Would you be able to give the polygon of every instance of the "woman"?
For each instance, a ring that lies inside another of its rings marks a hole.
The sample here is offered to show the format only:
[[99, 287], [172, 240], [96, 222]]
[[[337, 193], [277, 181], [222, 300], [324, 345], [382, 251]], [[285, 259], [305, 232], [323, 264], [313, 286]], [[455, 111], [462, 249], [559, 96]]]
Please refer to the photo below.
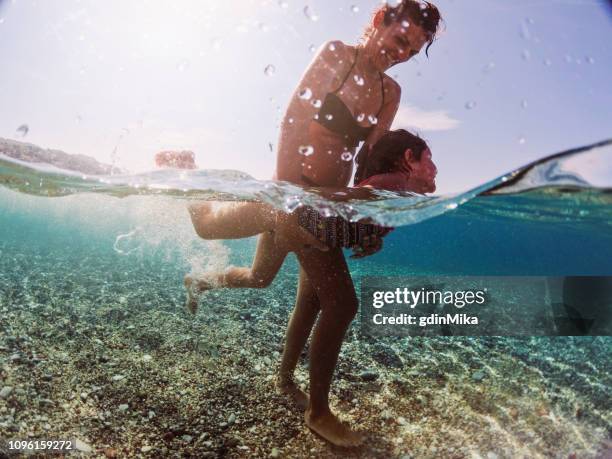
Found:
[[[397, 6], [383, 5], [377, 9], [361, 43], [354, 47], [335, 40], [324, 44], [303, 76], [290, 103], [281, 126], [275, 178], [301, 185], [335, 187], [347, 187], [353, 171], [352, 158], [360, 141], [365, 142], [357, 159], [359, 166], [356, 175], [358, 180], [366, 166], [370, 149], [390, 127], [400, 103], [400, 86], [384, 73], [387, 69], [416, 55], [426, 43], [431, 46], [441, 18], [437, 8], [430, 3], [413, 0], [402, 0]], [[362, 442], [362, 436], [341, 423], [329, 408], [328, 394], [343, 338], [357, 311], [358, 300], [341, 247], [326, 250], [301, 250], [296, 252], [300, 267], [299, 283], [295, 307], [288, 326], [278, 382], [279, 389], [307, 405], [304, 422], [322, 437], [339, 446], [354, 446]], [[310, 399], [293, 382], [293, 371], [318, 316], [318, 321], [313, 333], [310, 349]], [[265, 231], [259, 238], [257, 251], [264, 253], [275, 246], [275, 235]], [[246, 206], [242, 217], [246, 219], [253, 207]]]

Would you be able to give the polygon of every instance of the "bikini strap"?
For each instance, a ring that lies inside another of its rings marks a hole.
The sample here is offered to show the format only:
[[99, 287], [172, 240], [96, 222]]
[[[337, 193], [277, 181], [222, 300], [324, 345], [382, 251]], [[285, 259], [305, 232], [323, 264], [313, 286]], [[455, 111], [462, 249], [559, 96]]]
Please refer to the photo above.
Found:
[[334, 94], [338, 92], [344, 85], [348, 78], [352, 72], [356, 64], [359, 50], [358, 47], [355, 47], [355, 57], [353, 62], [348, 72], [342, 82], [340, 86], [334, 91], [333, 92]]
[[385, 100], [385, 94], [384, 81], [384, 77], [382, 72], [379, 72], [381, 83], [381, 87], [382, 101], [381, 106], [377, 114], [377, 119], [384, 106]]

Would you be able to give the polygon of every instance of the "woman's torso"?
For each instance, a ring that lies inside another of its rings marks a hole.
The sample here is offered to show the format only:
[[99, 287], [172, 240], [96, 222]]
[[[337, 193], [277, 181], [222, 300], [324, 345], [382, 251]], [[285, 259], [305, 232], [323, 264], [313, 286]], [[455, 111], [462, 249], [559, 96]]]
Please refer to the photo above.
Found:
[[[337, 68], [326, 67], [312, 74], [307, 73], [298, 86], [291, 100], [282, 123], [278, 151], [275, 179], [284, 180], [303, 185], [322, 186], [347, 186], [352, 175], [353, 165], [353, 157], [357, 144], [365, 139], [377, 122], [377, 117], [384, 103], [384, 78], [384, 74], [367, 74], [359, 67], [358, 54], [364, 50], [338, 43], [338, 55]], [[307, 100], [303, 93], [316, 92], [305, 89], [314, 87], [321, 72], [334, 72], [333, 81], [327, 91], [319, 92]], [[312, 107], [316, 108], [314, 117]]]

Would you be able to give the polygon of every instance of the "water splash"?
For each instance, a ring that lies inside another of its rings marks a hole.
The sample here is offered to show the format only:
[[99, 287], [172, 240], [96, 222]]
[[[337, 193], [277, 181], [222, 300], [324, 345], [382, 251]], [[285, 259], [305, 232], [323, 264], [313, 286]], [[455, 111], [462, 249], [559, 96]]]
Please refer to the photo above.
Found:
[[[493, 195], [515, 196], [519, 194], [532, 193], [563, 199], [569, 199], [582, 210], [595, 205], [591, 214], [605, 215], [612, 222], [612, 198], [609, 192], [612, 188], [612, 139], [549, 156], [519, 168], [463, 193], [438, 196], [425, 196], [407, 192], [374, 191], [374, 200], [334, 200], [312, 188], [305, 189], [287, 182], [259, 181], [241, 172], [222, 170], [158, 170], [142, 174], [90, 175], [75, 171], [67, 171], [47, 164], [31, 163], [0, 155], [0, 184], [19, 192], [40, 196], [65, 196], [82, 193], [93, 193], [119, 197], [143, 195], [191, 200], [240, 201], [258, 201], [267, 203], [280, 210], [291, 211], [300, 205], [309, 205], [328, 215], [338, 215], [351, 220], [370, 218], [379, 223], [391, 226], [414, 224], [451, 211], [455, 204], [460, 207], [476, 198]], [[526, 212], [526, 218], [540, 218], [541, 214]], [[304, 153], [313, 154], [315, 149], [304, 145]], [[566, 202], [559, 211], [568, 206]]]
[[307, 145], [305, 146], [300, 146], [298, 150], [298, 152], [300, 155], [307, 156], [312, 156], [310, 155], [314, 154], [314, 149], [311, 145]]
[[298, 93], [298, 97], [303, 100], [309, 100], [312, 96], [312, 91], [309, 89], [311, 88], [304, 88]]
[[25, 137], [29, 132], [29, 126], [26, 124], [22, 124], [16, 129], [17, 135], [18, 133], [21, 137]]
[[274, 76], [276, 72], [276, 69], [274, 65], [270, 64], [264, 68], [264, 74], [267, 76]]
[[310, 6], [306, 5], [303, 10], [305, 17], [311, 21], [315, 22], [318, 21], [319, 17]]

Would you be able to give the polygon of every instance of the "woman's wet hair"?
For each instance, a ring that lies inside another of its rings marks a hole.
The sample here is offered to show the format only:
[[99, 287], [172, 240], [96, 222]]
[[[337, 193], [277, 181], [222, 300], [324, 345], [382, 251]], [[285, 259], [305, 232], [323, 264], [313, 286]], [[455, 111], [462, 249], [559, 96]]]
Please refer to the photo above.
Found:
[[[380, 11], [384, 11], [384, 24], [389, 27], [392, 23], [406, 20], [410, 23], [421, 27], [431, 35], [425, 50], [426, 55], [428, 56], [428, 51], [436, 37], [441, 17], [439, 10], [435, 5], [427, 1], [413, 0], [401, 0], [396, 6], [392, 6], [386, 3], [375, 11], [374, 16]], [[371, 25], [366, 30], [364, 37], [368, 36], [374, 31]]]
[[354, 179], [354, 183], [356, 184], [372, 176], [397, 171], [404, 158], [404, 154], [407, 149], [411, 150], [416, 160], [420, 161], [423, 153], [428, 147], [425, 141], [417, 135], [411, 133], [403, 129], [388, 131], [382, 136], [369, 152], [365, 145], [356, 157], [357, 169]]

